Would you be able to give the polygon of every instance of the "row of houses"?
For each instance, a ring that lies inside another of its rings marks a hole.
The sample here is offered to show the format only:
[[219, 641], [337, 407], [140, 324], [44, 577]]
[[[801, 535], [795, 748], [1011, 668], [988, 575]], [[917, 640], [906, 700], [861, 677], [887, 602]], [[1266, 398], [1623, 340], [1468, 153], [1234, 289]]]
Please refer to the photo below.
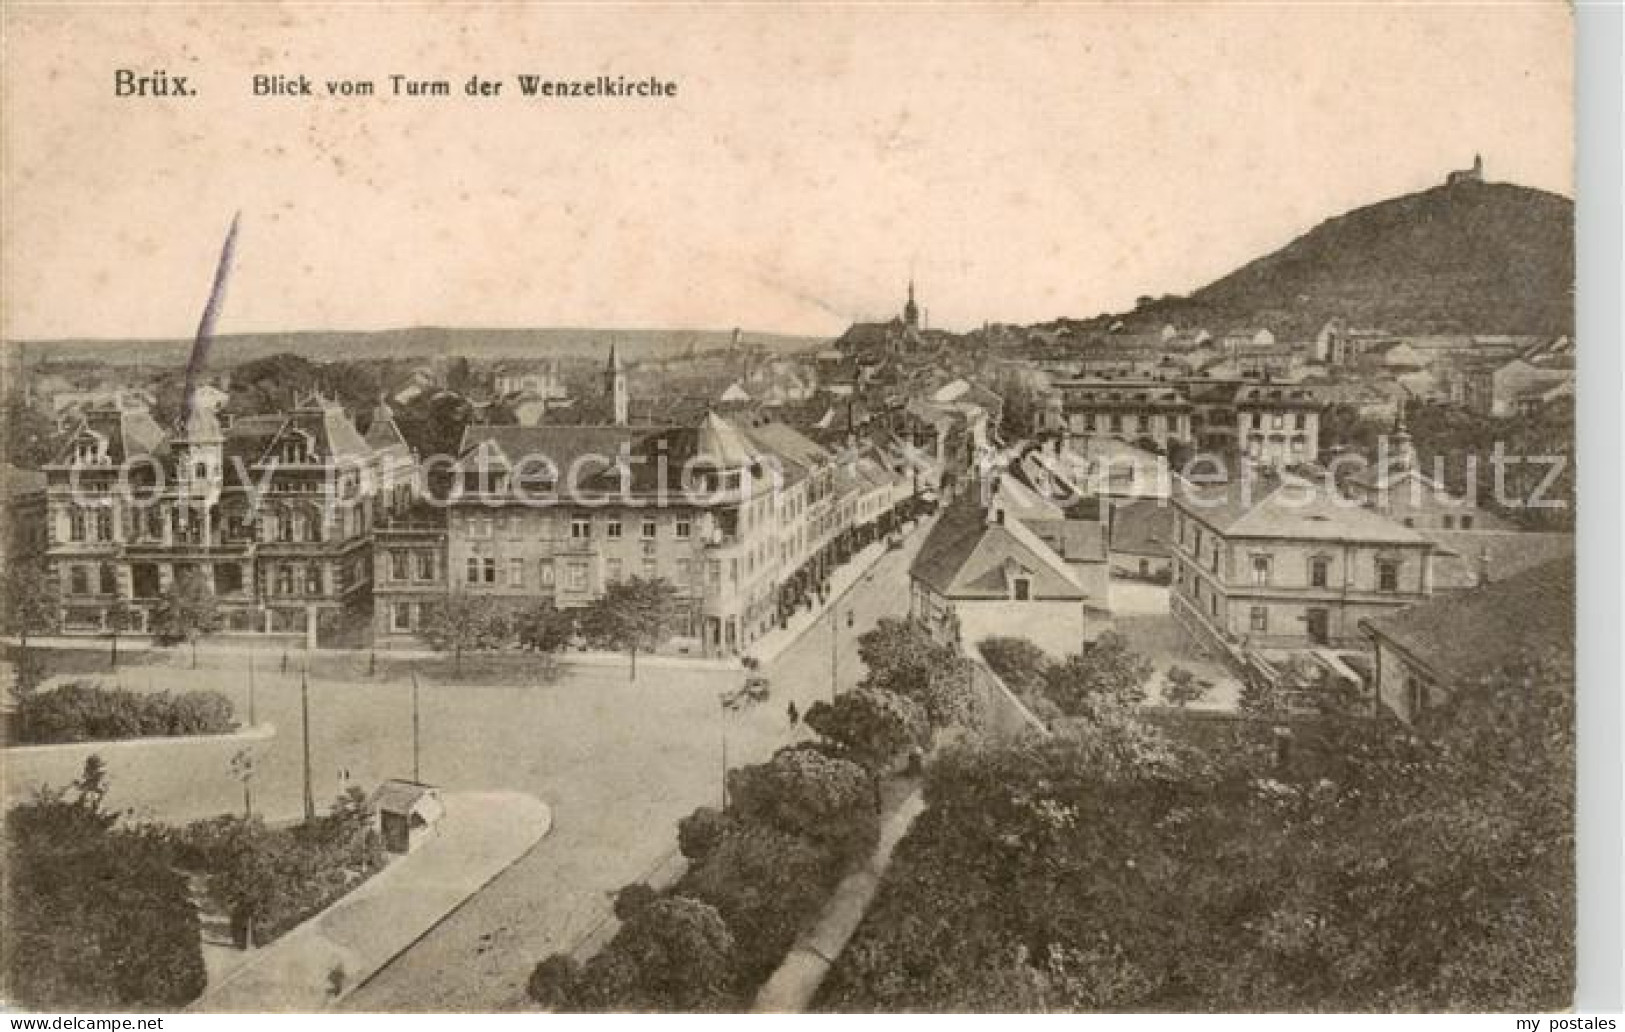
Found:
[[64, 632], [147, 631], [156, 607], [180, 577], [196, 578], [214, 595], [225, 632], [297, 636], [314, 645], [350, 645], [416, 634], [428, 603], [449, 593], [487, 595], [518, 603], [546, 600], [565, 608], [589, 604], [621, 577], [661, 577], [675, 584], [689, 604], [680, 633], [706, 652], [741, 652], [811, 595], [852, 550], [888, 531], [914, 497], [919, 477], [900, 457], [866, 441], [831, 450], [779, 422], [738, 425], [712, 412], [690, 426], [468, 426], [455, 456], [420, 465], [385, 404], [372, 413], [365, 432], [333, 401], [310, 395], [288, 412], [224, 422], [195, 404], [182, 425], [166, 431], [140, 403], [125, 399], [83, 412], [40, 478], [9, 477], [7, 517], [8, 531], [38, 527], [33, 547], [47, 561]]

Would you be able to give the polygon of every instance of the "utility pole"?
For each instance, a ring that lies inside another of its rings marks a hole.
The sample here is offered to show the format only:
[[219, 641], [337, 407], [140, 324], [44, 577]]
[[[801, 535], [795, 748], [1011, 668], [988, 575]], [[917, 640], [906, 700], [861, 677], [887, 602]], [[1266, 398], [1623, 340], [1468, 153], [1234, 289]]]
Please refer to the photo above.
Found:
[[832, 604], [828, 613], [831, 631], [830, 636], [830, 662], [831, 666], [830, 683], [831, 702], [834, 703], [838, 688], [837, 672], [838, 668], [838, 629], [837, 625], [838, 609], [838, 604]]
[[316, 819], [312, 780], [311, 763], [308, 677], [306, 671], [301, 671], [301, 699], [303, 766], [303, 799], [306, 822]]
[[248, 682], [248, 722], [251, 727], [257, 725], [256, 714], [255, 668], [254, 653], [250, 650], [249, 659]]
[[419, 681], [414, 667], [411, 674], [412, 686], [412, 761], [413, 781], [421, 784], [420, 769], [420, 728]]

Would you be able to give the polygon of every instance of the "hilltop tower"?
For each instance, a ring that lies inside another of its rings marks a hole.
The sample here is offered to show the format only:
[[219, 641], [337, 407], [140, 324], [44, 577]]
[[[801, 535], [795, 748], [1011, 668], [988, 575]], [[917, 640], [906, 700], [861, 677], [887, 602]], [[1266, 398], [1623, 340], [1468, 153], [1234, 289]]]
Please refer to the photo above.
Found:
[[627, 426], [629, 419], [629, 399], [626, 374], [618, 353], [615, 342], [612, 340], [605, 371], [605, 393], [611, 400], [614, 426]]

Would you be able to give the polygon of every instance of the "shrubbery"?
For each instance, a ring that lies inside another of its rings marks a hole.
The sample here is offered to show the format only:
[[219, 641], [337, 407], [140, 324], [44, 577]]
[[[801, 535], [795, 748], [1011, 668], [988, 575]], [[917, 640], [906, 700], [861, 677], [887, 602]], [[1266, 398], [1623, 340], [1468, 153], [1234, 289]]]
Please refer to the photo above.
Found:
[[382, 867], [386, 858], [362, 791], [353, 787], [338, 799], [329, 815], [288, 828], [268, 828], [261, 819], [224, 816], [197, 822], [173, 834], [177, 863], [183, 868], [206, 874], [209, 896], [229, 917], [240, 942], [251, 927], [255, 945], [268, 943], [341, 897]]
[[48, 792], [7, 812], [5, 821], [4, 998], [34, 1010], [125, 1011], [145, 1009], [176, 1010], [193, 1000], [206, 986], [198, 919], [184, 880], [171, 866], [171, 853], [162, 838], [143, 829], [117, 828], [117, 815], [101, 810], [107, 780], [99, 758], [92, 757], [70, 792]]
[[168, 692], [143, 693], [107, 688], [87, 682], [70, 682], [48, 691], [32, 693], [20, 699], [12, 723], [18, 744], [44, 744], [134, 738], [228, 733], [236, 729], [231, 701], [216, 691], [190, 691], [171, 696]]

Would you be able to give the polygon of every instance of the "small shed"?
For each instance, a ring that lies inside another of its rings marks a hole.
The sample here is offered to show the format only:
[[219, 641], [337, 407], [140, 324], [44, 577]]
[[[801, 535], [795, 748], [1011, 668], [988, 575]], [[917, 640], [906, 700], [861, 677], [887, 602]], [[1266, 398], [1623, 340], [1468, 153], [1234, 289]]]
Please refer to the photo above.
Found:
[[404, 855], [416, 848], [433, 835], [439, 822], [445, 816], [445, 808], [438, 788], [416, 782], [392, 779], [381, 784], [371, 797], [370, 804], [377, 815], [379, 832], [386, 850]]

